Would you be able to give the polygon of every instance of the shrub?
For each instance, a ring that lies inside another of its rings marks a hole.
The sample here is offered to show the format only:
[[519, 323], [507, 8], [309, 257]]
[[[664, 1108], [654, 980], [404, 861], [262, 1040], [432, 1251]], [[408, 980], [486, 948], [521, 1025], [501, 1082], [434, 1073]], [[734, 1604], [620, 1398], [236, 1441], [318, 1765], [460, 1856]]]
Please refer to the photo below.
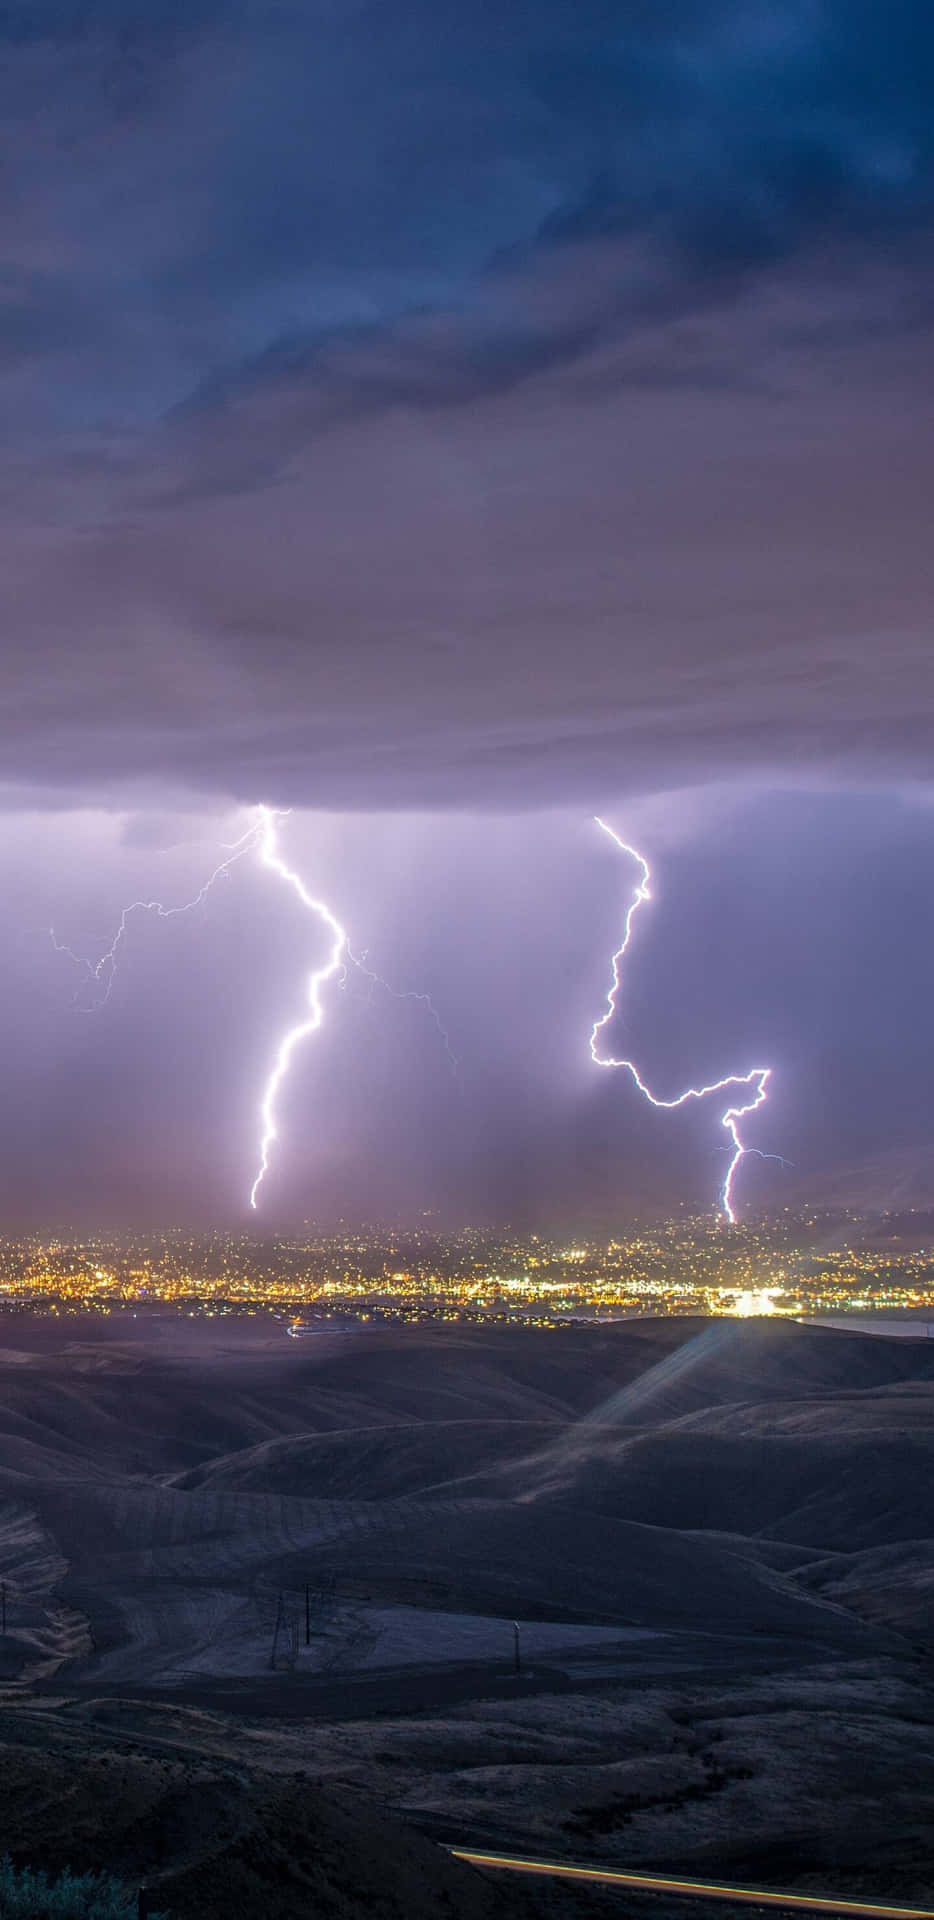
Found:
[[66, 1868], [57, 1878], [51, 1878], [43, 1871], [27, 1867], [17, 1870], [7, 1856], [0, 1863], [0, 1920], [137, 1920], [137, 1895], [127, 1890], [126, 1886], [109, 1875], [91, 1873], [75, 1874]]

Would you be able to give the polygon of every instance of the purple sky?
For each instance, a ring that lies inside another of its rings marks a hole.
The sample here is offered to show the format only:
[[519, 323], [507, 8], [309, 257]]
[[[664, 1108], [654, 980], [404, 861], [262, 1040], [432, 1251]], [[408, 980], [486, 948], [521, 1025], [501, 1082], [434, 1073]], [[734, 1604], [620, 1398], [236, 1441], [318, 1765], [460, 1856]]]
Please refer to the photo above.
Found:
[[[917, 1156], [934, 1136], [927, 974], [933, 893], [931, 568], [934, 15], [923, 0], [652, 0], [340, 6], [296, 0], [34, 0], [0, 9], [0, 118], [5, 186], [0, 219], [0, 534], [4, 1100], [0, 1198], [7, 1219], [238, 1220], [252, 1167], [257, 1093], [283, 1018], [299, 1014], [312, 934], [268, 877], [245, 862], [191, 921], [135, 926], [111, 1002], [85, 1017], [43, 931], [100, 952], [126, 898], [194, 892], [251, 802], [293, 806], [288, 848], [393, 984], [432, 992], [463, 1064], [458, 1086], [418, 1008], [348, 990], [290, 1080], [281, 1154], [265, 1198], [269, 1221], [438, 1210], [446, 1219], [586, 1220], [712, 1197], [721, 1161], [715, 1112], [660, 1120], [586, 1060], [632, 878], [587, 822], [596, 809], [643, 846], [658, 870], [657, 902], [640, 920], [617, 1037], [666, 1087], [763, 1058], [776, 1066], [773, 1100], [749, 1137], [795, 1161], [788, 1183], [892, 1153]], [[748, 1167], [748, 1194], [783, 1205], [777, 1171]]]
[[[280, 1102], [281, 1130], [257, 1225], [414, 1218], [427, 1208], [442, 1222], [503, 1221], [581, 1230], [682, 1203], [694, 1211], [712, 1205], [725, 1168], [716, 1100], [693, 1113], [653, 1114], [618, 1076], [598, 1074], [588, 1061], [587, 1034], [602, 1005], [635, 870], [581, 813], [565, 809], [515, 815], [294, 814], [279, 827], [282, 851], [339, 914], [359, 954], [398, 991], [430, 992], [461, 1066], [455, 1078], [427, 1009], [393, 998], [350, 969], [345, 987], [328, 989], [326, 1027], [298, 1055]], [[80, 969], [53, 949], [46, 930], [93, 957], [108, 946], [123, 903], [141, 897], [174, 903], [192, 897], [244, 816], [45, 814], [6, 818], [0, 833], [0, 878], [12, 927], [2, 983], [6, 1076], [3, 1185], [7, 1218], [20, 1223], [248, 1222], [247, 1193], [256, 1167], [260, 1092], [282, 1030], [303, 1015], [306, 976], [326, 955], [325, 931], [249, 853], [189, 917], [132, 919], [109, 1001], [95, 1012]], [[785, 1206], [838, 1170], [884, 1155], [872, 1200], [903, 1199], [902, 1176], [929, 1137], [934, 1044], [929, 978], [934, 929], [934, 814], [915, 797], [752, 792], [737, 787], [606, 809], [653, 853], [654, 899], [638, 919], [612, 1039], [663, 1096], [758, 1062], [775, 1065], [773, 1095], [747, 1137], [793, 1162], [787, 1170], [748, 1160], [738, 1186], [743, 1205]]]

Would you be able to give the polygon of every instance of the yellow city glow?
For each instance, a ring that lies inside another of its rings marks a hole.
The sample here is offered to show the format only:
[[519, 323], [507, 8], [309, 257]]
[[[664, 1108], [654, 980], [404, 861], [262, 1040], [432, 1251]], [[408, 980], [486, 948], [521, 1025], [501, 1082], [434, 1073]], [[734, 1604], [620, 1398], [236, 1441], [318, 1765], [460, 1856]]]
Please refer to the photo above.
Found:
[[776, 1314], [776, 1304], [779, 1290], [772, 1288], [745, 1289], [733, 1296], [732, 1312], [739, 1317], [747, 1317]]
[[171, 1307], [189, 1314], [274, 1314], [284, 1321], [342, 1316], [375, 1322], [506, 1322], [552, 1329], [570, 1322], [609, 1322], [635, 1315], [816, 1316], [906, 1317], [922, 1332], [934, 1332], [934, 1238], [922, 1216], [916, 1232], [894, 1231], [882, 1242], [853, 1215], [804, 1213], [729, 1229], [718, 1220], [682, 1217], [581, 1246], [538, 1235], [470, 1228], [448, 1235], [421, 1228], [405, 1236], [409, 1268], [399, 1269], [399, 1234], [347, 1228], [282, 1238], [274, 1249], [248, 1235], [90, 1235], [84, 1238], [0, 1238], [0, 1296], [4, 1315], [22, 1310], [106, 1314]]

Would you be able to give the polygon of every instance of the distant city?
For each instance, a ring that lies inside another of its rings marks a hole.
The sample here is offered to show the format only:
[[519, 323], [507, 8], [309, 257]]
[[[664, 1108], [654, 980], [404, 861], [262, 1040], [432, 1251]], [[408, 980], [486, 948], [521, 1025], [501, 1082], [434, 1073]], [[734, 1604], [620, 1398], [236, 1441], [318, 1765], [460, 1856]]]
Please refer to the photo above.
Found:
[[346, 1230], [262, 1240], [246, 1235], [191, 1236], [178, 1230], [155, 1236], [30, 1237], [0, 1241], [0, 1313], [37, 1311], [60, 1315], [101, 1314], [273, 1315], [296, 1334], [322, 1326], [415, 1321], [495, 1321], [544, 1326], [638, 1315], [815, 1315], [934, 1312], [934, 1214], [918, 1211], [866, 1218], [841, 1210], [798, 1214], [732, 1227], [704, 1218], [677, 1221], [612, 1238], [570, 1240], [466, 1230], [445, 1237], [430, 1231]]

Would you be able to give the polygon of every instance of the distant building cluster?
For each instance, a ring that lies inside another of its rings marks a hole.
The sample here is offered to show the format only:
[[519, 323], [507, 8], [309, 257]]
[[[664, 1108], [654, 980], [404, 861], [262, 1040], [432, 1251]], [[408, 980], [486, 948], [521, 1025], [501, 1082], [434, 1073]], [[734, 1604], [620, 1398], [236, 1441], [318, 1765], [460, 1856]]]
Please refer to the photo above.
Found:
[[60, 1313], [175, 1311], [192, 1315], [274, 1314], [297, 1326], [334, 1322], [491, 1320], [546, 1326], [640, 1314], [781, 1314], [798, 1317], [844, 1313], [934, 1313], [934, 1224], [925, 1216], [867, 1222], [854, 1214], [837, 1212], [791, 1216], [734, 1228], [707, 1219], [683, 1220], [613, 1239], [564, 1243], [549, 1238], [467, 1230], [445, 1237], [430, 1232], [333, 1232], [268, 1241], [238, 1235], [25, 1239], [0, 1241], [0, 1310]]

